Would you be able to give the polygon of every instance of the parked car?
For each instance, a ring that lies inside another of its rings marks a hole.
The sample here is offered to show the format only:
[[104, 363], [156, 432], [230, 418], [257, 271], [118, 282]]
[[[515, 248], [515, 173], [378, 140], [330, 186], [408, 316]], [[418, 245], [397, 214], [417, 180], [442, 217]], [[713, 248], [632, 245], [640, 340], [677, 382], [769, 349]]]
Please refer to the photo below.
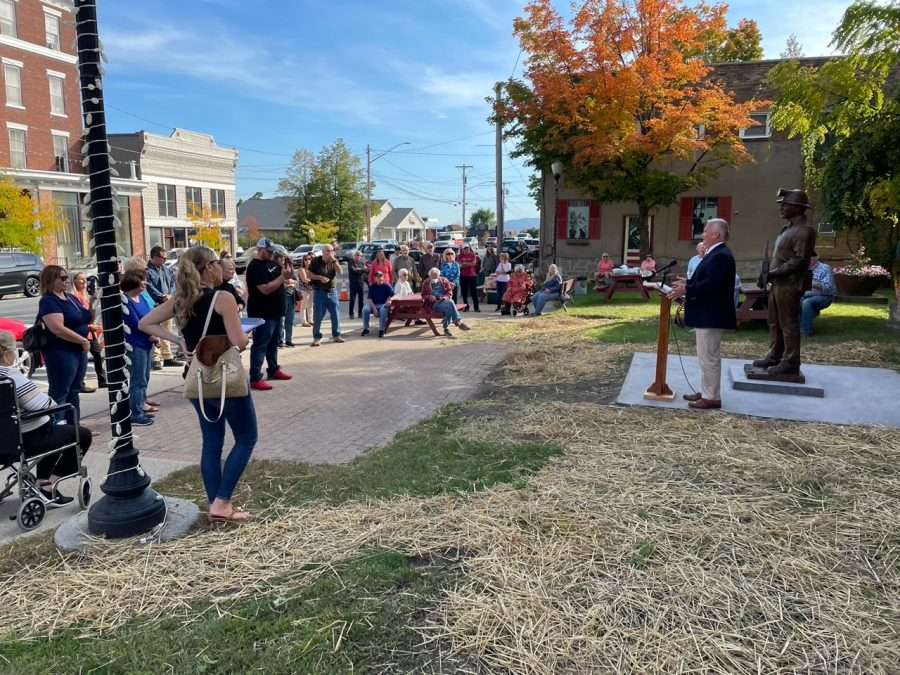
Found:
[[452, 249], [458, 255], [460, 248], [455, 241], [447, 240], [440, 240], [435, 242], [434, 248], [434, 252], [438, 254], [443, 255], [444, 251], [448, 249]]
[[44, 265], [40, 257], [31, 253], [12, 250], [0, 252], [0, 299], [5, 295], [16, 293], [23, 293], [28, 297], [37, 297], [40, 293], [40, 275], [43, 269]]
[[529, 238], [524, 240], [528, 248], [528, 253], [535, 256], [539, 254], [540, 246], [540, 241], [535, 238]]
[[307, 255], [313, 253], [313, 245], [305, 244], [296, 247], [289, 255], [294, 266], [296, 267], [300, 266], [301, 260]]
[[382, 248], [385, 252], [385, 255], [389, 258], [396, 253], [399, 247], [395, 240], [373, 240], [372, 245]]
[[524, 240], [518, 239], [504, 239], [501, 249], [502, 252], [506, 252], [509, 256], [511, 263], [516, 264], [528, 262], [530, 257], [528, 251], [528, 246]]
[[477, 251], [480, 247], [479, 241], [477, 237], [471, 236], [473, 237], [465, 237], [463, 245], [469, 245], [473, 251]]
[[16, 368], [23, 374], [30, 377], [33, 373], [35, 369], [41, 365], [41, 355], [38, 353], [32, 354], [24, 350], [22, 346], [22, 340], [25, 332], [29, 327], [29, 325], [14, 319], [0, 318], [0, 331], [7, 331], [13, 334], [16, 341], [17, 351], [17, 359]]
[[175, 267], [180, 256], [188, 249], [186, 248], [173, 248], [168, 251], [166, 260], [164, 264], [167, 267]]
[[497, 237], [489, 237], [486, 239], [485, 246], [490, 245], [496, 247], [497, 245]]
[[352, 258], [359, 246], [358, 242], [341, 242], [339, 251], [336, 251], [336, 255], [341, 262], [349, 262]]
[[256, 247], [252, 246], [238, 256], [234, 258], [235, 267], [238, 274], [244, 274], [250, 261], [256, 257]]

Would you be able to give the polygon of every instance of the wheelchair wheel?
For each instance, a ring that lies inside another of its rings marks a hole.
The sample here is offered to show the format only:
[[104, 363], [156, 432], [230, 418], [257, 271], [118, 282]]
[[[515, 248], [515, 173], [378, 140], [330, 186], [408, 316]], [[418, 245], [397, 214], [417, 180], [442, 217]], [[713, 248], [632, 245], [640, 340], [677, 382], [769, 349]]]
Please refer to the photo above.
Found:
[[24, 501], [20, 507], [17, 520], [19, 527], [24, 531], [29, 531], [39, 526], [45, 516], [46, 510], [45, 505], [41, 499], [36, 497], [32, 497]]
[[90, 478], [85, 478], [78, 482], [79, 484], [77, 497], [79, 506], [82, 510], [87, 509], [91, 502], [92, 496], [92, 484]]

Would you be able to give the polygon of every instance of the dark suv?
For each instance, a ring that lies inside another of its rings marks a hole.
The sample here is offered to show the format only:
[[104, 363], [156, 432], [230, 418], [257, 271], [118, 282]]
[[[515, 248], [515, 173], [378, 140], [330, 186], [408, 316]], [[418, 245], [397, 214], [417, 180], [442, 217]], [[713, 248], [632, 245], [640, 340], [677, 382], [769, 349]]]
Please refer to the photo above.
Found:
[[32, 253], [12, 251], [0, 251], [0, 298], [10, 293], [23, 293], [28, 297], [37, 297], [40, 293], [40, 285], [39, 278], [44, 266], [40, 258]]

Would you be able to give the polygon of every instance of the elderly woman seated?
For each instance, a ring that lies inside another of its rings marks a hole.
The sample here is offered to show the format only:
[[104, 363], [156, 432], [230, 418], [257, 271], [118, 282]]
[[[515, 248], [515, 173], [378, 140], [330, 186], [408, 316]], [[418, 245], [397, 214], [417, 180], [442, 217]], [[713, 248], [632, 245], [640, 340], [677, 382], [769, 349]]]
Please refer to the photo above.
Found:
[[546, 303], [552, 300], [560, 300], [563, 283], [562, 277], [559, 273], [557, 265], [551, 264], [548, 269], [546, 280], [541, 291], [535, 294], [533, 301], [535, 310], [534, 315], [540, 316]]
[[643, 260], [640, 265], [640, 272], [642, 277], [647, 277], [652, 275], [656, 271], [657, 265], [655, 260], [652, 255], [648, 254]]
[[[82, 454], [91, 446], [92, 434], [87, 428], [70, 424], [55, 424], [48, 414], [21, 422], [22, 438], [26, 457], [34, 457], [71, 444], [79, 438]], [[20, 372], [16, 366], [17, 352], [15, 337], [7, 331], [0, 331], [0, 378], [8, 378], [14, 382], [18, 408], [22, 412], [39, 412], [56, 406], [54, 401], [38, 389], [37, 385]], [[42, 494], [48, 501], [48, 508], [57, 508], [71, 502], [73, 498], [60, 494], [56, 486], [61, 479], [74, 475], [79, 470], [75, 447], [71, 447], [60, 454], [51, 455], [39, 461], [37, 467], [38, 486]]]
[[442, 276], [438, 268], [432, 268], [427, 279], [423, 282], [421, 294], [426, 311], [433, 311], [443, 316], [443, 331], [445, 336], [452, 337], [449, 327], [451, 322], [462, 330], [470, 330], [468, 326], [462, 321], [455, 303], [452, 298], [453, 290], [453, 284]]
[[604, 252], [598, 264], [597, 271], [595, 278], [597, 283], [597, 288], [607, 286], [612, 278], [615, 266], [608, 253]]
[[532, 277], [525, 270], [525, 266], [517, 263], [511, 275], [505, 292], [502, 298], [503, 305], [508, 309], [514, 312], [520, 310], [527, 310], [527, 305], [532, 296], [534, 284]]

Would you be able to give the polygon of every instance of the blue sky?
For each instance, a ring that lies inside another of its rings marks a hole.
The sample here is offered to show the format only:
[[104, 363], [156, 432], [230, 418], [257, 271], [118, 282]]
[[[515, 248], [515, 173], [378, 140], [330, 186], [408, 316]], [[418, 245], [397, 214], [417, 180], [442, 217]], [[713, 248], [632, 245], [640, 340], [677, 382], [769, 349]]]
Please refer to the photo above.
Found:
[[[180, 0], [143, 0], [139, 2], [101, 2], [101, 32], [109, 62], [105, 83], [110, 129], [121, 132], [140, 129], [165, 134], [175, 126], [212, 133], [220, 144], [239, 148], [238, 195], [273, 194], [295, 148], [317, 150], [341, 137], [362, 157], [367, 143], [380, 150], [405, 142], [410, 143], [373, 164], [376, 197], [390, 199], [394, 205], [409, 206], [446, 224], [460, 221], [461, 179], [457, 165], [470, 164], [468, 212], [483, 206], [494, 209], [493, 128], [485, 121], [490, 111], [483, 99], [492, 93], [493, 84], [521, 71], [518, 45], [512, 35], [512, 20], [522, 12], [523, 0]], [[799, 0], [788, 7], [774, 0], [732, 2], [729, 17], [732, 23], [743, 17], [756, 19], [762, 30], [767, 57], [777, 57], [790, 31], [797, 33], [806, 55], [826, 54], [829, 36], [848, 2]], [[508, 182], [507, 219], [537, 216], [526, 189], [527, 169], [507, 156], [504, 161], [504, 182]]]

